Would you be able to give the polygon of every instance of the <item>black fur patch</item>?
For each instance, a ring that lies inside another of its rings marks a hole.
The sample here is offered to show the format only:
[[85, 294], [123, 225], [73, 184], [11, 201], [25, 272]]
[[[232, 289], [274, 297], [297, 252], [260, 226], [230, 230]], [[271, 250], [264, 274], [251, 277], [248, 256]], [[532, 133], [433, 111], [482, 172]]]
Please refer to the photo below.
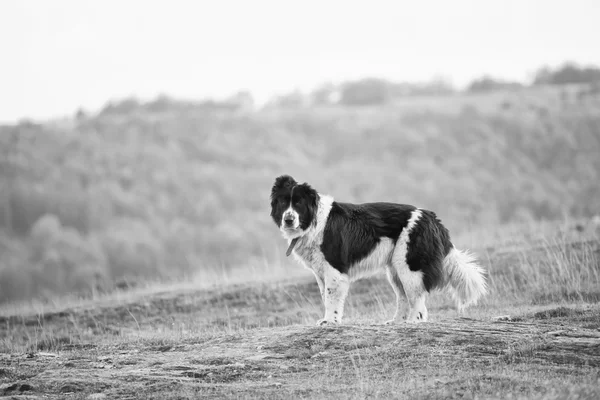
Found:
[[410, 232], [406, 261], [411, 271], [423, 271], [423, 282], [427, 292], [437, 287], [442, 283], [443, 260], [453, 247], [448, 230], [442, 224], [434, 212], [426, 210], [421, 210], [421, 217], [415, 224]]
[[272, 188], [270, 197], [271, 203], [271, 215], [277, 225], [279, 224], [284, 211], [288, 207], [292, 189], [297, 183], [291, 176], [283, 175], [276, 179]]
[[293, 209], [299, 214], [300, 224], [300, 228], [304, 230], [308, 229], [311, 224], [316, 224], [316, 215], [318, 208], [319, 197], [317, 192], [306, 183], [296, 186], [292, 192], [291, 200]]
[[351, 265], [367, 257], [375, 248], [382, 237], [387, 237], [396, 242], [401, 232], [407, 225], [412, 213], [417, 208], [413, 206], [390, 203], [378, 203], [354, 204], [333, 202], [324, 231], [323, 241], [321, 248], [325, 258], [333, 267], [342, 273], [347, 273]]

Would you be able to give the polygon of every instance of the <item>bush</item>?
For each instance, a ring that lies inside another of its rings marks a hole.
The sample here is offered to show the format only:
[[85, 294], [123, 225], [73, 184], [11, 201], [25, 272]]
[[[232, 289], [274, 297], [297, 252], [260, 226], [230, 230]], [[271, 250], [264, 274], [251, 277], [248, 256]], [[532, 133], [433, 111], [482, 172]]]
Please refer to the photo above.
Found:
[[[0, 196], [0, 211], [10, 207], [10, 213], [0, 213], [0, 226], [10, 227], [10, 231], [20, 235], [27, 235], [36, 221], [46, 214], [57, 215], [63, 225], [75, 228], [82, 233], [87, 233], [89, 229], [87, 212], [88, 211], [85, 193], [79, 189], [72, 188], [67, 190], [56, 187], [36, 186], [22, 182], [18, 182], [10, 188], [9, 196]], [[6, 220], [6, 215], [10, 216], [10, 221]]]
[[121, 218], [113, 221], [104, 231], [99, 234], [100, 241], [108, 262], [111, 279], [115, 281], [133, 277], [157, 277], [170, 272], [164, 266], [164, 254], [163, 245], [153, 233], [148, 225], [138, 220]]
[[69, 292], [82, 292], [92, 290], [98, 283], [106, 281], [106, 259], [97, 241], [93, 239], [82, 235], [73, 228], [62, 226], [56, 215], [46, 214], [37, 221], [32, 228], [29, 240], [29, 264], [32, 268], [33, 282], [32, 288], [38, 293], [45, 294], [53, 294]]

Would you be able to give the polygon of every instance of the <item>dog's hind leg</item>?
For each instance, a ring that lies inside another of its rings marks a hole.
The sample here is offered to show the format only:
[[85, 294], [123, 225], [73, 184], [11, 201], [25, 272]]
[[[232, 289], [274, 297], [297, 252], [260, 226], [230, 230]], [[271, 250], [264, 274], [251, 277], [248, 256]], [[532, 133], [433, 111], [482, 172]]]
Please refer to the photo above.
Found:
[[414, 294], [414, 299], [413, 304], [405, 322], [412, 323], [424, 322], [428, 320], [428, 311], [426, 307], [426, 300], [428, 295], [427, 291], [423, 290], [422, 292]]
[[404, 289], [396, 271], [394, 267], [388, 266], [386, 269], [386, 275], [389, 282], [393, 289], [396, 296], [396, 309], [394, 315], [392, 319], [385, 322], [385, 324], [392, 324], [406, 317], [405, 316], [403, 310], [406, 298], [406, 295]]
[[404, 268], [399, 268], [404, 272], [399, 275], [401, 281], [409, 304], [409, 310], [406, 318], [406, 322], [410, 323], [423, 322], [428, 320], [428, 312], [425, 304], [428, 293], [423, 284], [422, 272], [418, 271], [410, 271], [407, 266]]
[[428, 292], [425, 288], [423, 281], [423, 273], [420, 271], [411, 271], [407, 263], [400, 257], [395, 254], [392, 260], [392, 267], [397, 275], [401, 283], [408, 302], [409, 308], [406, 318], [406, 322], [412, 323], [428, 321], [428, 312], [425, 303], [427, 298]]
[[324, 271], [324, 296], [325, 314], [324, 318], [318, 321], [316, 325], [322, 325], [330, 323], [340, 324], [342, 321], [345, 302], [349, 290], [350, 284], [348, 275], [341, 273], [331, 266], [327, 264], [323, 269]]
[[401, 233], [398, 239], [391, 258], [392, 267], [396, 273], [403, 287], [409, 305], [409, 309], [406, 322], [422, 322], [428, 320], [428, 313], [425, 304], [428, 295], [428, 291], [425, 285], [423, 271], [428, 258], [428, 241], [423, 239], [422, 226], [418, 224], [424, 212], [418, 209], [413, 212], [407, 225]]

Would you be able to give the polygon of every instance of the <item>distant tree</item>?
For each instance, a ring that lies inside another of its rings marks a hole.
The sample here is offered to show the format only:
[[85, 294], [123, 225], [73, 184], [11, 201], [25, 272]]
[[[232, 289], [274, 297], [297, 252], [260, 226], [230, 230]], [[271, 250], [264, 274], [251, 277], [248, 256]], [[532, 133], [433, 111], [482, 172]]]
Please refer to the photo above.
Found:
[[546, 66], [538, 69], [534, 75], [533, 81], [533, 85], [536, 85], [547, 84], [551, 83], [553, 71], [548, 67]]
[[117, 101], [109, 101], [101, 111], [99, 115], [127, 115], [140, 108], [140, 102], [135, 98], [131, 97]]
[[533, 82], [534, 85], [548, 84], [555, 85], [585, 83], [591, 83], [600, 81], [600, 68], [593, 66], [583, 67], [570, 62], [554, 69], [547, 67], [540, 68], [535, 74]]
[[310, 94], [310, 103], [317, 106], [320, 105], [326, 105], [335, 104], [339, 102], [340, 94], [340, 88], [332, 83], [327, 83], [320, 86], [313, 90]]
[[14, 129], [9, 133], [2, 132], [4, 142], [2, 146], [2, 157], [0, 160], [0, 177], [3, 177], [0, 181], [0, 226], [4, 226], [9, 234], [13, 234], [13, 220], [14, 208], [12, 200], [15, 182], [18, 173], [17, 164], [19, 153], [19, 137], [18, 130]]
[[367, 78], [356, 81], [348, 82], [342, 85], [341, 91], [340, 104], [355, 106], [384, 104], [389, 101], [391, 97], [391, 93], [390, 89], [392, 85], [391, 83], [385, 80], [376, 78]]
[[255, 102], [251, 92], [247, 91], [239, 91], [228, 99], [226, 103], [230, 103], [234, 106], [239, 110], [245, 110], [250, 111], [255, 108]]
[[469, 84], [467, 88], [467, 92], [476, 93], [488, 92], [496, 90], [507, 89], [516, 89], [521, 88], [524, 86], [517, 82], [512, 82], [494, 78], [489, 76], [484, 76], [474, 80]]
[[402, 84], [395, 84], [394, 87], [397, 87], [401, 85], [401, 90], [409, 95], [414, 96], [448, 95], [455, 92], [453, 85], [447, 80], [442, 77], [437, 77], [428, 82], [418, 83], [410, 84], [412, 83]]
[[107, 267], [106, 257], [99, 242], [81, 234], [74, 229], [63, 226], [57, 216], [50, 214], [46, 214], [37, 220], [31, 230], [28, 241], [29, 255], [29, 261], [34, 267], [34, 280], [42, 292], [49, 290], [55, 293], [88, 290], [93, 287], [96, 276], [101, 276], [105, 274]]
[[307, 105], [308, 101], [307, 97], [299, 91], [297, 90], [292, 92], [277, 96], [269, 102], [269, 106], [273, 107], [294, 108], [299, 108]]
[[173, 100], [169, 97], [163, 94], [161, 94], [155, 99], [151, 101], [146, 103], [144, 106], [145, 109], [151, 112], [163, 112], [167, 110], [172, 107]]
[[98, 236], [110, 269], [112, 277], [118, 279], [130, 276], [157, 276], [164, 261], [163, 244], [156, 236], [149, 224], [137, 219], [129, 218], [120, 218], [112, 220], [110, 225]]
[[76, 113], [75, 116], [75, 118], [78, 122], [87, 118], [87, 114], [85, 110], [83, 108], [79, 108]]

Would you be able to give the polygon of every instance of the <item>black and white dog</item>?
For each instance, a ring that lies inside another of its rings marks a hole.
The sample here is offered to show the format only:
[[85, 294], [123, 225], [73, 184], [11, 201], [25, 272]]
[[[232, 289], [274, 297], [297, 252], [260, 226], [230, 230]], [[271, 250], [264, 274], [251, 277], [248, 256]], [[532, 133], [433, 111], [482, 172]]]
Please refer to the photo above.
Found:
[[[392, 203], [377, 203], [355, 204], [335, 202], [331, 196], [321, 194], [305, 183], [300, 185], [290, 176], [285, 175], [276, 178], [271, 194], [271, 215], [289, 244], [287, 255], [293, 252], [296, 259], [313, 272], [318, 283], [325, 308], [325, 316], [316, 324], [341, 323], [343, 315], [344, 305], [351, 281], [385, 271], [397, 299], [396, 313], [390, 323], [405, 318], [406, 322], [427, 321], [428, 315], [425, 303], [428, 293], [433, 289], [448, 288], [455, 300], [457, 308], [461, 311], [487, 293], [487, 286], [483, 270], [469, 253], [454, 248], [447, 230], [433, 212], [412, 206]], [[408, 314], [402, 315], [401, 309], [405, 297], [408, 303]]]

